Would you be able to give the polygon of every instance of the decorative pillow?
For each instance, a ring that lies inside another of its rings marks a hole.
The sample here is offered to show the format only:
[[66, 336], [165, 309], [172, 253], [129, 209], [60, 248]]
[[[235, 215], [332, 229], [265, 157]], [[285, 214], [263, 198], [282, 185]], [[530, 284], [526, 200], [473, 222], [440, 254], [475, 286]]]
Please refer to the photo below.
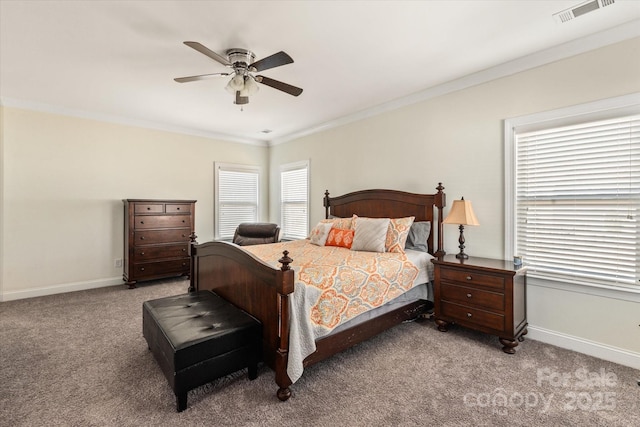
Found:
[[410, 228], [415, 218], [415, 217], [398, 218], [390, 220], [385, 246], [387, 252], [404, 253], [404, 248]]
[[331, 223], [335, 228], [346, 229], [351, 229], [353, 228], [352, 223], [352, 218], [340, 218], [336, 217], [334, 218], [324, 219], [319, 222], [324, 223]]
[[332, 223], [324, 223], [320, 222], [313, 228], [310, 234], [310, 243], [320, 246], [324, 246], [327, 239], [329, 233], [332, 227]]
[[431, 222], [427, 221], [421, 221], [419, 222], [414, 222], [411, 226], [409, 231], [405, 245], [405, 249], [410, 249], [428, 252], [427, 240], [429, 236], [431, 228]]
[[348, 229], [342, 229], [333, 227], [330, 231], [324, 246], [332, 246], [343, 247], [349, 249], [351, 248], [353, 241], [354, 234], [354, 230]]
[[371, 218], [357, 217], [353, 219], [353, 223], [355, 232], [351, 249], [352, 250], [374, 252], [385, 252], [385, 244], [390, 222], [390, 218]]

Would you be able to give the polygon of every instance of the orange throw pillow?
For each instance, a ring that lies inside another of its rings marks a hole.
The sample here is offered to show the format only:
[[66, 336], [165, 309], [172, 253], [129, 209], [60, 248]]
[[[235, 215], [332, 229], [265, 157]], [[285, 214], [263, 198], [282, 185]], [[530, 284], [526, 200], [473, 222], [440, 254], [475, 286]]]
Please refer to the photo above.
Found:
[[335, 246], [350, 249], [352, 245], [355, 231], [351, 229], [332, 228], [330, 231], [326, 241], [325, 246]]

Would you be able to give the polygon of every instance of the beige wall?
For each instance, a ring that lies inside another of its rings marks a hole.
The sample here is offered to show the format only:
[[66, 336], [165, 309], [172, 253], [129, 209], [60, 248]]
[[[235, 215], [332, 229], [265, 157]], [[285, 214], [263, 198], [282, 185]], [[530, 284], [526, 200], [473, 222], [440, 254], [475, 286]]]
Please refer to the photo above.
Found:
[[[640, 39], [637, 38], [419, 103], [394, 111], [271, 147], [271, 194], [278, 194], [278, 168], [281, 164], [309, 158], [311, 162], [311, 226], [323, 216], [322, 198], [325, 188], [335, 195], [364, 188], [389, 188], [415, 192], [431, 193], [440, 180], [445, 185], [449, 204], [462, 196], [471, 201], [481, 226], [465, 228], [466, 252], [475, 256], [504, 257], [504, 166], [503, 123], [504, 119], [565, 107], [640, 91]], [[632, 351], [640, 357], [640, 340], [638, 336], [640, 305], [636, 296], [634, 302], [529, 285], [529, 321], [531, 325], [580, 342], [593, 341], [605, 346]], [[457, 230], [455, 226], [445, 226], [445, 248], [448, 253], [457, 253]], [[271, 201], [271, 218], [278, 218], [278, 203]]]
[[227, 142], [52, 114], [4, 107], [2, 132], [4, 144], [3, 156], [4, 172], [3, 246], [2, 293], [6, 299], [120, 282], [122, 271], [114, 266], [115, 258], [123, 258], [123, 198], [196, 199], [196, 231], [200, 241], [212, 240], [213, 234], [214, 190], [214, 161], [258, 165], [265, 172], [261, 191], [262, 219], [268, 216], [268, 148]]
[[[326, 188], [336, 195], [363, 188], [387, 188], [432, 193], [439, 180], [445, 185], [449, 203], [462, 196], [472, 201], [481, 226], [466, 228], [467, 252], [476, 256], [503, 257], [504, 187], [503, 130], [504, 119], [636, 92], [640, 92], [640, 39], [634, 39], [436, 98], [269, 148], [271, 149], [5, 107], [0, 109], [1, 190], [1, 293], [7, 299], [119, 282], [121, 272], [113, 267], [113, 259], [122, 257], [122, 198], [197, 198], [196, 230], [202, 242], [213, 238], [213, 161], [260, 165], [270, 172], [261, 189], [262, 218], [278, 221], [279, 165], [309, 159], [311, 170], [311, 225], [323, 217], [322, 196]], [[629, 354], [630, 365], [640, 368], [640, 341], [638, 335], [640, 304], [637, 296], [600, 296], [575, 290], [531, 285], [528, 289], [528, 313], [531, 337], [576, 349], [601, 350], [601, 358]], [[446, 226], [445, 248], [450, 254], [457, 250], [457, 229]]]

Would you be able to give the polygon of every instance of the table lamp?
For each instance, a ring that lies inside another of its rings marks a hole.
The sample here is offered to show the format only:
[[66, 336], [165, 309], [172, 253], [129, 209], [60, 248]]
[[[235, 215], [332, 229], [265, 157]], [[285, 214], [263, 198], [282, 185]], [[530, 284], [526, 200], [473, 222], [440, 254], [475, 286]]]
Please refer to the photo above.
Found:
[[460, 252], [456, 254], [456, 258], [461, 259], [469, 259], [468, 255], [464, 253], [464, 245], [465, 241], [463, 233], [464, 227], [466, 225], [480, 225], [473, 211], [471, 202], [466, 200], [462, 196], [461, 200], [455, 200], [448, 215], [444, 220], [443, 223], [448, 224], [458, 224], [459, 226], [460, 235], [458, 240]]

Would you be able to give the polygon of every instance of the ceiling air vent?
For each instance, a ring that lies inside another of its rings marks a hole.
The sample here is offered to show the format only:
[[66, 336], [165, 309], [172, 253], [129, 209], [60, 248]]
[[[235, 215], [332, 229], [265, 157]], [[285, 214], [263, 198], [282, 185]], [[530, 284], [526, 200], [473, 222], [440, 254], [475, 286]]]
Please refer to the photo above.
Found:
[[553, 15], [553, 16], [558, 23], [563, 23], [598, 9], [614, 4], [616, 0], [588, 0], [578, 5], [557, 13]]

